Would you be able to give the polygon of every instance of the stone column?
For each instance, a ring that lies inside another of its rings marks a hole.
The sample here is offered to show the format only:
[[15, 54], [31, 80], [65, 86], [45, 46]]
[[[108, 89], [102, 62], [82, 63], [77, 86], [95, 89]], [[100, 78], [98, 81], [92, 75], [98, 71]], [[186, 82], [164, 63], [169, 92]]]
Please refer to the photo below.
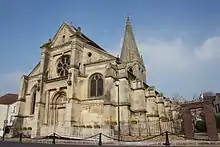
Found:
[[147, 117], [149, 121], [148, 123], [149, 131], [150, 135], [156, 135], [160, 133], [160, 125], [159, 121], [158, 108], [156, 102], [156, 94], [154, 88], [154, 86], [152, 86], [148, 88], [145, 92], [145, 96], [147, 101], [146, 103], [147, 107], [146, 105], [147, 111]]
[[194, 136], [193, 130], [192, 117], [190, 109], [186, 107], [185, 109], [184, 107], [182, 111], [183, 115], [183, 119], [184, 127], [185, 137], [189, 138], [193, 138]]
[[164, 108], [164, 103], [163, 98], [164, 100], [163, 95], [162, 93], [161, 93], [157, 95], [156, 100], [158, 108], [159, 119], [160, 118], [161, 119], [166, 117], [165, 106]]
[[31, 136], [33, 138], [40, 136], [40, 125], [42, 122], [40, 115], [43, 115], [41, 114], [42, 110], [42, 104], [40, 102], [41, 93], [40, 95], [41, 92], [39, 91], [37, 91], [36, 96], [36, 102], [34, 114], [34, 120], [32, 125], [32, 129]]
[[25, 105], [25, 95], [27, 87], [27, 76], [24, 76], [24, 74], [21, 78], [20, 90], [19, 91], [17, 106], [18, 110], [17, 112], [16, 110], [17, 114], [17, 115], [21, 116], [19, 115], [24, 115]]
[[49, 115], [48, 117], [49, 109], [49, 102], [50, 96], [50, 92], [51, 91], [47, 90], [45, 96], [46, 103], [45, 104], [45, 111], [44, 120], [44, 124], [48, 124], [48, 119]]
[[104, 104], [104, 109], [102, 121], [101, 123], [103, 124], [99, 124], [101, 127], [101, 129], [108, 130], [109, 130], [109, 132], [103, 131], [103, 133], [108, 133], [105, 135], [112, 135], [111, 132], [111, 121], [113, 121], [113, 119], [111, 113], [111, 105], [106, 104], [105, 106]]
[[172, 118], [171, 105], [170, 100], [166, 99], [164, 101], [165, 110], [166, 116], [169, 120], [169, 122]]
[[43, 124], [44, 120], [44, 107], [45, 109], [44, 102], [45, 98], [44, 93], [44, 77], [48, 61], [48, 57], [49, 55], [48, 51], [50, 43], [50, 41], [42, 46], [41, 47], [41, 56], [40, 67], [40, 71], [41, 75], [39, 75], [37, 88], [36, 99], [36, 104], [34, 116], [34, 121], [32, 129], [31, 137], [35, 137], [40, 136], [41, 125]]
[[207, 129], [208, 136], [210, 140], [215, 140], [215, 141], [219, 139], [216, 126], [216, 122], [214, 114], [213, 106], [212, 105], [210, 101], [210, 104], [205, 104], [204, 108], [205, 118]]
[[[154, 87], [150, 87], [145, 91], [146, 103], [147, 112], [149, 116], [150, 117], [158, 117], [159, 119], [158, 112], [158, 108], [156, 102], [156, 95], [154, 89]], [[150, 120], [152, 119], [148, 119]]]
[[25, 93], [27, 89], [27, 76], [23, 75], [21, 78], [20, 88], [18, 97], [18, 101], [16, 102], [16, 106], [17, 110], [16, 113], [17, 116], [14, 121], [15, 122], [12, 127], [14, 129], [11, 131], [16, 130], [20, 130], [22, 128], [23, 124], [23, 119], [22, 115], [23, 117], [25, 110]]
[[110, 105], [114, 104], [114, 103], [117, 98], [116, 92], [117, 92], [115, 88], [114, 78], [114, 72], [112, 68], [110, 63], [109, 63], [106, 68], [105, 74], [104, 87], [104, 109], [102, 121], [102, 129], [109, 130], [108, 135], [112, 135], [111, 132], [111, 122], [114, 121], [115, 121], [115, 117], [111, 117], [114, 116], [116, 115], [111, 113], [113, 112], [110, 110], [115, 109]]
[[[128, 108], [129, 102], [130, 104], [129, 99], [129, 91], [130, 93], [129, 89], [128, 80], [126, 78], [123, 78], [119, 79], [119, 90], [117, 86], [116, 87], [117, 92], [115, 93], [117, 93], [116, 100], [116, 106], [118, 103], [118, 91], [119, 93], [119, 97], [120, 113], [120, 120], [122, 126], [122, 123], [128, 123], [128, 121], [130, 118], [130, 114]], [[116, 109], [117, 111], [117, 106]]]
[[133, 92], [132, 91], [131, 104], [131, 109], [135, 111], [146, 111], [145, 102], [146, 104], [145, 99], [145, 95], [143, 85], [139, 83], [142, 83], [142, 81], [135, 81], [136, 84], [134, 85], [136, 85]]

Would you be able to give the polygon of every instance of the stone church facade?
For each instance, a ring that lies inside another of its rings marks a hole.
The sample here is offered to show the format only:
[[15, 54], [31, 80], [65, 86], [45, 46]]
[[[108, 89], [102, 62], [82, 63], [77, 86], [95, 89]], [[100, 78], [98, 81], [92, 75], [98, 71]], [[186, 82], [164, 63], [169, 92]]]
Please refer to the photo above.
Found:
[[148, 129], [144, 132], [149, 134], [152, 128], [159, 128], [158, 123], [163, 120], [172, 121], [176, 114], [171, 101], [155, 90], [154, 86], [147, 85], [146, 75], [147, 73], [142, 56], [140, 56], [133, 32], [131, 23], [128, 17], [126, 24], [124, 39], [120, 57], [113, 56], [81, 32], [80, 27], [76, 28], [66, 22], [63, 23], [53, 38], [41, 46], [41, 58], [39, 62], [29, 75], [22, 76], [19, 94], [17, 120], [14, 126], [14, 130], [22, 129], [27, 131], [31, 137], [36, 137], [49, 135], [55, 132], [62, 136], [86, 136], [101, 132], [107, 135], [112, 135], [117, 134], [118, 108], [119, 104], [120, 115], [121, 133], [133, 133], [130, 126], [139, 124], [144, 125], [152, 123]]

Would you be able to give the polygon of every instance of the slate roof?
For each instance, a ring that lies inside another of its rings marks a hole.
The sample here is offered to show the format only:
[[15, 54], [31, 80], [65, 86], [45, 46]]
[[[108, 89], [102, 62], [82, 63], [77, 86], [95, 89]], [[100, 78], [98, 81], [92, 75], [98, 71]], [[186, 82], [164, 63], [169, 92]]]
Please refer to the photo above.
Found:
[[9, 93], [5, 95], [0, 97], [0, 104], [5, 105], [10, 105], [16, 102], [18, 98], [18, 95], [17, 94], [13, 94]]

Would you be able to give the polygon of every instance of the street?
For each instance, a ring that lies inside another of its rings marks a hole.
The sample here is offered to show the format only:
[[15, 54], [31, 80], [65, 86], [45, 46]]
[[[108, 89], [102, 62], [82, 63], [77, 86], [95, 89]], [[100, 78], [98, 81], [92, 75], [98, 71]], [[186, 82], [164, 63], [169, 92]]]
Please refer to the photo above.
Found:
[[62, 144], [49, 144], [33, 143], [26, 143], [12, 142], [4, 141], [0, 141], [0, 147], [31, 147], [29, 146], [34, 147], [40, 147], [38, 146], [43, 147], [68, 147], [72, 146], [85, 147], [83, 146], [97, 147], [97, 145], [78, 145]]
[[[24, 143], [14, 142], [4, 141], [0, 141], [0, 147], [31, 147], [29, 146], [34, 147], [40, 147], [38, 146], [43, 147], [68, 147], [72, 146], [73, 147], [73, 146], [78, 147], [89, 147], [87, 146], [94, 147], [98, 147], [98, 145], [87, 145], [89, 144], [81, 145], [65, 144], [49, 144], [33, 143]], [[208, 144], [204, 145], [196, 145], [199, 146], [220, 146], [220, 145], [215, 144], [211, 145], [212, 144]], [[128, 147], [136, 147], [141, 145], [135, 145], [137, 146], [133, 145], [121, 145], [119, 146]], [[118, 145], [101, 145], [103, 146], [114, 147], [118, 147]], [[180, 147], [182, 146], [176, 145]], [[165, 146], [160, 146], [163, 147]], [[149, 146], [151, 146], [150, 144]], [[192, 144], [191, 146], [193, 146]], [[158, 145], [157, 147], [159, 147]]]

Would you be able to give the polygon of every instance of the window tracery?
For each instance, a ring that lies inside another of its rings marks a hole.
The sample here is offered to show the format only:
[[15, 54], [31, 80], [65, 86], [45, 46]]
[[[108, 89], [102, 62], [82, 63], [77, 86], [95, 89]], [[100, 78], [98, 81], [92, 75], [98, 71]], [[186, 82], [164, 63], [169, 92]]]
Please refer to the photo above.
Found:
[[91, 77], [90, 82], [90, 97], [95, 97], [103, 95], [103, 79], [101, 74], [95, 74]]
[[68, 71], [70, 64], [70, 56], [69, 55], [65, 55], [61, 57], [58, 61], [57, 68], [57, 72], [58, 76], [63, 77], [64, 76], [68, 76]]

